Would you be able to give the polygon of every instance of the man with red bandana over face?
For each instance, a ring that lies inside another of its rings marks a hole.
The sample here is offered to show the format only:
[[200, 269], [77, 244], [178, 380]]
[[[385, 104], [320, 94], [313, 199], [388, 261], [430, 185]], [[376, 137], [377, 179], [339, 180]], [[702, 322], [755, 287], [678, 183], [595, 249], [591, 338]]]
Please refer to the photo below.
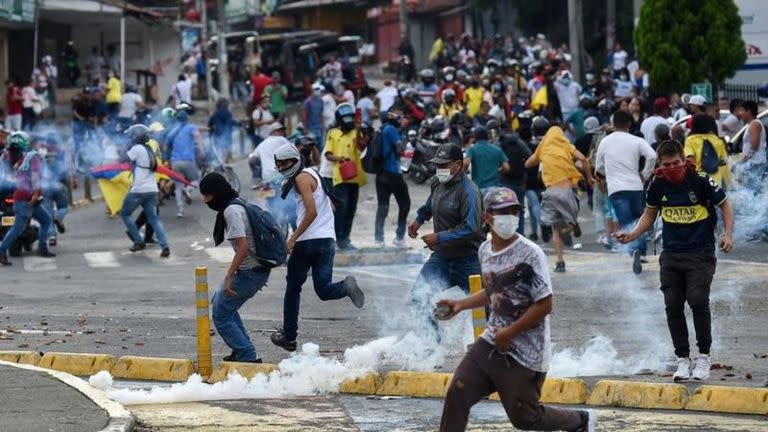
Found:
[[[663, 222], [663, 251], [659, 259], [661, 288], [664, 295], [667, 321], [679, 367], [673, 376], [674, 381], [708, 379], [710, 370], [711, 320], [709, 301], [710, 289], [716, 266], [715, 249], [716, 206], [721, 209], [725, 230], [719, 240], [719, 249], [726, 253], [732, 249], [733, 211], [724, 191], [704, 173], [697, 173], [693, 163], [685, 159], [682, 145], [676, 141], [665, 141], [660, 144], [657, 151], [659, 166], [654, 172], [654, 177], [648, 188], [646, 198], [646, 210], [632, 231], [628, 233], [622, 232], [613, 235], [622, 243], [627, 243], [637, 238], [651, 227], [660, 212]], [[687, 326], [684, 310], [686, 300], [691, 308], [699, 353], [695, 363], [691, 362]]]

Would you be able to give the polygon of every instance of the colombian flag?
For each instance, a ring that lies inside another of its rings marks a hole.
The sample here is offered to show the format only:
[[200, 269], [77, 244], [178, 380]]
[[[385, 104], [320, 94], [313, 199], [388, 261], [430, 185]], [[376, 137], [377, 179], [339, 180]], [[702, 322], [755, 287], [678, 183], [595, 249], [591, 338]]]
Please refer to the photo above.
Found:
[[[128, 163], [120, 163], [98, 166], [90, 169], [90, 174], [97, 180], [111, 215], [116, 215], [120, 211], [124, 199], [127, 194], [132, 182], [132, 166]], [[158, 165], [155, 178], [159, 181], [164, 180], [171, 180], [186, 185], [190, 184], [182, 175], [170, 169], [163, 165]]]

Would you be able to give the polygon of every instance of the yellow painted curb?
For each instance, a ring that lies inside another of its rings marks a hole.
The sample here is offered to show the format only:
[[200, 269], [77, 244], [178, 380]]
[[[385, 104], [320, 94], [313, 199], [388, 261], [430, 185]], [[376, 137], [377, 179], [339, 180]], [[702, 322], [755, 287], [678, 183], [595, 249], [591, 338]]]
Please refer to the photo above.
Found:
[[699, 411], [719, 412], [768, 415], [768, 389], [762, 388], [748, 388], [716, 386], [703, 385], [697, 388], [690, 400], [685, 409]]
[[587, 402], [590, 405], [636, 408], [653, 409], [664, 409], [679, 410], [684, 408], [689, 398], [689, 394], [685, 386], [680, 384], [646, 383], [609, 380], [602, 380], [597, 382]]
[[377, 395], [394, 396], [425, 397], [441, 398], [444, 397], [451, 382], [452, 374], [445, 373], [392, 371], [387, 373], [383, 382], [376, 393]]
[[40, 361], [41, 357], [38, 353], [30, 351], [0, 351], [0, 360], [6, 361], [14, 363], [21, 364], [37, 365]]
[[[542, 403], [563, 404], [575, 405], [584, 404], [589, 397], [589, 389], [587, 383], [581, 379], [558, 378], [547, 378], [542, 387], [540, 400]], [[488, 398], [491, 400], [499, 400], [498, 393], [494, 393]]]
[[380, 374], [373, 372], [354, 379], [349, 379], [342, 382], [339, 389], [339, 393], [349, 394], [368, 395], [376, 394], [378, 388], [381, 381]]
[[186, 381], [188, 377], [195, 372], [194, 363], [188, 359], [159, 358], [132, 356], [122, 356], [115, 364], [111, 372], [112, 376], [116, 378], [123, 378], [147, 380], [168, 381]]
[[40, 367], [61, 371], [74, 375], [85, 376], [90, 376], [102, 370], [111, 371], [115, 363], [113, 355], [103, 354], [67, 353], [51, 352], [44, 354], [38, 365]]
[[278, 369], [278, 365], [273, 364], [247, 363], [233, 362], [221, 362], [215, 368], [208, 381], [212, 383], [218, 382], [226, 380], [227, 376], [231, 373], [236, 371], [240, 375], [250, 380], [254, 376], [260, 373], [267, 375]]

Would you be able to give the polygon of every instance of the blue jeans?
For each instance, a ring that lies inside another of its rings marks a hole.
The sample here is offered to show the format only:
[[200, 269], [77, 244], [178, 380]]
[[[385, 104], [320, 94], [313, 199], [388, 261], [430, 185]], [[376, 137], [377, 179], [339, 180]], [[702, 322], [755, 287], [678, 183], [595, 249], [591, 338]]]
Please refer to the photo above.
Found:
[[[645, 207], [645, 195], [643, 191], [619, 191], [610, 195], [610, 200], [616, 214], [617, 220], [623, 231], [628, 232], [633, 229], [636, 222], [643, 214]], [[646, 254], [647, 245], [645, 232], [630, 244], [628, 248], [631, 255], [636, 250], [640, 250], [642, 255]]]
[[[57, 183], [44, 190], [44, 199], [43, 204], [49, 215], [62, 221], [68, 213], [68, 201], [65, 187], [61, 183]], [[49, 238], [56, 238], [56, 231], [52, 223], [48, 234]], [[56, 208], [54, 211], [54, 203]]]
[[465, 293], [469, 293], [469, 275], [481, 275], [481, 268], [478, 256], [474, 255], [452, 259], [446, 259], [437, 253], [432, 253], [429, 258], [424, 264], [413, 288], [411, 294], [411, 304], [418, 322], [417, 331], [423, 335], [437, 337], [437, 323], [433, 315], [434, 306], [431, 301], [434, 295], [453, 286], [459, 286]]
[[33, 218], [39, 222], [40, 226], [38, 238], [38, 250], [47, 250], [47, 239], [49, 231], [51, 228], [52, 221], [51, 217], [42, 205], [30, 206], [27, 201], [14, 201], [13, 208], [15, 219], [14, 224], [4, 237], [0, 246], [0, 255], [5, 255], [7, 251], [13, 243], [24, 231], [30, 219]]
[[311, 270], [314, 289], [320, 299], [324, 301], [340, 299], [348, 295], [342, 281], [332, 283], [333, 271], [333, 265], [335, 254], [335, 245], [332, 238], [306, 240], [297, 242], [287, 262], [286, 290], [284, 298], [284, 315], [283, 330], [286, 337], [291, 340], [296, 340], [298, 329], [298, 319], [300, 307], [300, 296], [303, 284], [306, 280], [309, 271]]
[[124, 199], [120, 213], [121, 218], [128, 229], [131, 239], [136, 243], [142, 243], [143, 241], [138, 228], [135, 222], [132, 218], [132, 214], [137, 207], [141, 206], [147, 218], [148, 222], [153, 229], [159, 243], [162, 248], [166, 248], [169, 246], [166, 238], [166, 234], [157, 213], [158, 201], [158, 196], [157, 192], [138, 193], [129, 192]]
[[525, 195], [527, 202], [527, 206], [529, 213], [529, 218], [531, 230], [534, 234], [538, 232], [538, 226], [541, 220], [541, 208], [539, 196], [537, 190], [526, 190]]
[[266, 283], [270, 274], [270, 270], [258, 268], [250, 270], [238, 270], [234, 275], [232, 280], [231, 289], [237, 293], [234, 297], [228, 297], [223, 290], [223, 283], [219, 285], [211, 300], [212, 310], [212, 318], [217, 331], [224, 341], [232, 350], [237, 361], [253, 361], [258, 359], [255, 348], [242, 321], [238, 312], [239, 308], [259, 291]]

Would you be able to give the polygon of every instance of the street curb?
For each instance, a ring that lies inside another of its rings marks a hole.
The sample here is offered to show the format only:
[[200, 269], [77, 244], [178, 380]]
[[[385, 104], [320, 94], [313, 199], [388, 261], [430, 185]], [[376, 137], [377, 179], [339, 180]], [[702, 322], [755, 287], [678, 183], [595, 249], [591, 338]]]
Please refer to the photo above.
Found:
[[70, 374], [63, 372], [26, 364], [21, 364], [10, 362], [0, 360], [1, 365], [9, 366], [32, 371], [43, 372], [56, 379], [73, 388], [82, 394], [91, 401], [106, 412], [110, 419], [108, 423], [100, 432], [128, 432], [133, 431], [135, 424], [134, 416], [125, 408], [120, 404], [109, 398], [104, 392], [93, 387], [86, 382]]
[[423, 262], [423, 258], [420, 252], [406, 249], [392, 250], [382, 250], [370, 249], [361, 249], [357, 251], [341, 251], [337, 250], [334, 260], [334, 266], [338, 267], [353, 266], [407, 264], [419, 264]]
[[[641, 382], [614, 380], [599, 380], [591, 391], [585, 380], [580, 379], [552, 377], [545, 380], [541, 393], [541, 402], [568, 405], [585, 405], [651, 409], [700, 411], [722, 413], [768, 415], [768, 389], [760, 388], [700, 385], [692, 395], [683, 384]], [[75, 375], [88, 376], [104, 369], [117, 378], [165, 381], [184, 381], [197, 370], [194, 364], [190, 359], [179, 359], [124, 356], [115, 361], [111, 355], [75, 353], [46, 353], [41, 357], [33, 351], [0, 351], [0, 363], [36, 367], [22, 363], [33, 363], [39, 359], [37, 367], [48, 371], [53, 369], [68, 376]], [[376, 371], [342, 382], [338, 392], [344, 394], [412, 397], [417, 398], [441, 398], [446, 395], [453, 373], [390, 371], [382, 378]], [[269, 374], [278, 369], [278, 365], [230, 362], [219, 362], [207, 382], [212, 383], [223, 381], [230, 373], [235, 372], [248, 379], [259, 373]], [[498, 401], [498, 394], [494, 393], [489, 399]]]
[[768, 415], [768, 389], [762, 388], [746, 388], [724, 387], [704, 385], [697, 388], [686, 407], [686, 410], [728, 413], [753, 414]]
[[114, 356], [107, 354], [66, 353], [58, 352], [49, 352], [44, 354], [37, 366], [44, 368], [68, 373], [73, 375], [88, 376], [95, 374], [100, 371], [105, 370], [109, 372], [114, 368], [115, 362]]
[[123, 356], [118, 359], [111, 371], [111, 375], [115, 378], [124, 378], [159, 381], [186, 381], [189, 376], [195, 373], [195, 365], [191, 360], [187, 359], [159, 358], [132, 356]]
[[610, 380], [600, 380], [595, 385], [587, 402], [590, 405], [632, 408], [685, 410], [689, 397], [687, 388], [681, 384], [646, 383]]

